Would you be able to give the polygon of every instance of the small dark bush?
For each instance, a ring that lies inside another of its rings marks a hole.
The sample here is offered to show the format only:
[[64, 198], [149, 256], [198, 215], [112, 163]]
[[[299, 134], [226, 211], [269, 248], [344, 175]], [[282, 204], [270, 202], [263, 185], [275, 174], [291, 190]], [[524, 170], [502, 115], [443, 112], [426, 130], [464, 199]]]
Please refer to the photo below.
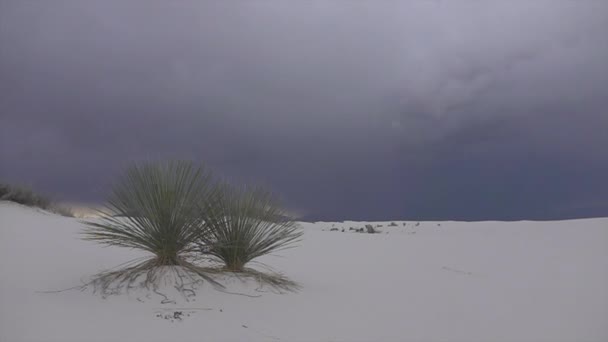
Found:
[[51, 205], [51, 201], [49, 198], [39, 195], [35, 193], [31, 190], [27, 188], [23, 187], [12, 186], [5, 184], [0, 184], [0, 200], [4, 200], [13, 202], [32, 207], [36, 207], [46, 209]]
[[25, 187], [5, 184], [0, 183], [0, 201], [9, 201], [30, 207], [34, 207], [53, 212], [65, 216], [73, 217], [73, 213], [67, 208], [61, 207], [53, 202], [50, 198], [36, 193], [30, 189]]

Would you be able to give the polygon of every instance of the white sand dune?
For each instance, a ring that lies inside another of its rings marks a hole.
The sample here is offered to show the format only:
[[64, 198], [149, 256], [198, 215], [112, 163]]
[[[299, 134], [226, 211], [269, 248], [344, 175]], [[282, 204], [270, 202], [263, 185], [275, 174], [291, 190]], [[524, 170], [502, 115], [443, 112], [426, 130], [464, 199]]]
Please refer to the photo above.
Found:
[[[591, 219], [551, 222], [420, 222], [396, 222], [398, 227], [387, 227], [389, 222], [373, 223], [383, 225], [381, 234], [349, 233], [349, 227], [364, 227], [362, 222], [326, 223], [303, 223], [305, 234], [300, 246], [263, 258], [263, 262], [285, 273], [304, 287], [297, 293], [279, 294], [255, 291], [256, 284], [234, 284], [239, 290], [259, 296], [254, 298], [220, 292], [209, 286], [203, 287], [192, 301], [161, 305], [158, 297], [116, 296], [103, 299], [89, 291], [39, 292], [73, 287], [94, 273], [143, 255], [136, 251], [103, 247], [81, 240], [79, 236], [82, 226], [78, 221], [9, 203], [0, 203], [0, 342], [73, 341], [462, 341], [608, 341], [608, 219]], [[157, 316], [181, 311], [190, 315], [176, 321]], [[340, 230], [330, 232], [332, 225]]]

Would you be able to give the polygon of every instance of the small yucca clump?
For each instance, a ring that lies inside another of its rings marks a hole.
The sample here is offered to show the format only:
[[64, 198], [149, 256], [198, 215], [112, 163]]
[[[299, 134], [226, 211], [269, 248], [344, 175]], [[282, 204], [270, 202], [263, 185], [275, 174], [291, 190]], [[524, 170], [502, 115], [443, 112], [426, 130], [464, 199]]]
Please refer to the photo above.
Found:
[[178, 266], [175, 270], [182, 270], [189, 275], [195, 274], [217, 284], [206, 275], [204, 270], [190, 262], [191, 254], [194, 250], [195, 243], [204, 229], [204, 218], [202, 209], [211, 207], [209, 200], [216, 189], [210, 173], [190, 162], [169, 162], [167, 163], [150, 163], [134, 166], [128, 169], [125, 175], [113, 189], [106, 205], [106, 210], [101, 212], [98, 220], [85, 222], [88, 227], [84, 233], [84, 239], [98, 242], [105, 245], [132, 248], [150, 252], [150, 257], [125, 268], [99, 274], [95, 281], [105, 293], [110, 287], [114, 291], [124, 285], [128, 288], [143, 275], [145, 285], [153, 285], [157, 276], [156, 271], [171, 266]]
[[200, 250], [205, 254], [212, 257], [224, 264], [224, 269], [233, 272], [241, 272], [246, 271], [245, 265], [256, 258], [291, 246], [300, 239], [302, 233], [297, 224], [289, 217], [270, 193], [259, 188], [252, 189], [244, 187], [237, 188], [224, 186], [212, 205], [208, 205], [206, 212], [206, 229], [199, 239]]

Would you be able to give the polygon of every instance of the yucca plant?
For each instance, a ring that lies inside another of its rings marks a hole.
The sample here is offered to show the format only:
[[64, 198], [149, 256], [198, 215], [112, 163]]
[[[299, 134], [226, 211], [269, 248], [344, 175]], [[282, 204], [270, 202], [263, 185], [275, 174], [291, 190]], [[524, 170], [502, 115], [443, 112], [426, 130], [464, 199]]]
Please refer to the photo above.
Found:
[[145, 284], [154, 283], [155, 271], [166, 266], [177, 266], [186, 273], [198, 275], [212, 282], [203, 269], [193, 264], [190, 259], [196, 241], [204, 230], [204, 210], [210, 209], [212, 205], [209, 201], [214, 195], [215, 185], [210, 173], [204, 169], [186, 161], [173, 162], [136, 164], [129, 168], [124, 176], [113, 189], [104, 210], [100, 212], [100, 219], [86, 222], [87, 227], [82, 238], [106, 245], [124, 247], [142, 250], [150, 253], [150, 257], [125, 268], [100, 274], [96, 280], [104, 291], [117, 284], [130, 286], [140, 275], [145, 274]]
[[202, 253], [210, 256], [222, 263], [225, 270], [233, 272], [243, 272], [249, 270], [244, 267], [251, 261], [261, 256], [290, 247], [301, 238], [302, 233], [298, 226], [281, 207], [272, 194], [260, 188], [234, 187], [224, 185], [213, 203], [206, 203], [206, 221], [205, 230], [199, 235], [199, 246]]

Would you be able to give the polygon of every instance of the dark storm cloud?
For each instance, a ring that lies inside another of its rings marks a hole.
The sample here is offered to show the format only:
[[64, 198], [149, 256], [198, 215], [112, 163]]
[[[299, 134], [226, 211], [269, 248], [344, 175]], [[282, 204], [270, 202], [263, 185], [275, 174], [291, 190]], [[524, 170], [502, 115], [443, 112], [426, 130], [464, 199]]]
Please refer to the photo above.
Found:
[[13, 182], [24, 182], [68, 200], [99, 201], [112, 179], [124, 165], [134, 160], [184, 158], [204, 161], [229, 178], [265, 184], [282, 194], [290, 206], [313, 219], [389, 219], [393, 218], [482, 219], [557, 218], [608, 214], [607, 158], [608, 132], [608, 40], [608, 4], [600, 1], [420, 1], [404, 2], [296, 1], [222, 2], [182, 1], [4, 1], [0, 7], [0, 178]]

